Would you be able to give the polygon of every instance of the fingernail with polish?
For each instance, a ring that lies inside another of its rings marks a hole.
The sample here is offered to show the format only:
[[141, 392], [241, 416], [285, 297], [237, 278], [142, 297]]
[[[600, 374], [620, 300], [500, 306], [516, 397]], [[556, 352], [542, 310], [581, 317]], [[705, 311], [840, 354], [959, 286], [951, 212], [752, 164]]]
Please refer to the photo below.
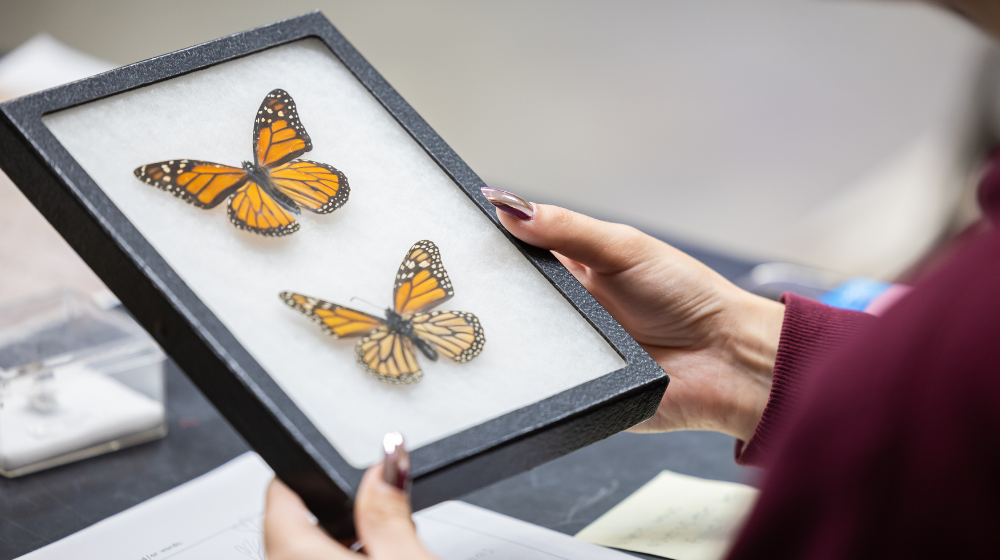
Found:
[[385, 435], [383, 441], [385, 456], [383, 471], [383, 477], [385, 482], [403, 491], [408, 493], [410, 489], [410, 457], [405, 448], [403, 437], [399, 432], [392, 432]]
[[498, 189], [487, 187], [481, 187], [482, 192], [489, 202], [502, 211], [507, 214], [522, 220], [528, 220], [532, 218], [535, 210], [533, 204], [510, 192]]

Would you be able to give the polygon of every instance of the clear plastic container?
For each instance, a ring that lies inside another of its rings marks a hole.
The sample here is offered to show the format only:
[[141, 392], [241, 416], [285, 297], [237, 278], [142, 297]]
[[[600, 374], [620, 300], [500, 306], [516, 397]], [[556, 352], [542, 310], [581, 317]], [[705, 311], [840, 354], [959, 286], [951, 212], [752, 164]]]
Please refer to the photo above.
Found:
[[69, 291], [63, 291], [0, 308], [0, 475], [14, 477], [163, 437], [166, 433], [164, 375], [165, 355], [148, 334], [122, 311], [100, 309], [89, 299]]

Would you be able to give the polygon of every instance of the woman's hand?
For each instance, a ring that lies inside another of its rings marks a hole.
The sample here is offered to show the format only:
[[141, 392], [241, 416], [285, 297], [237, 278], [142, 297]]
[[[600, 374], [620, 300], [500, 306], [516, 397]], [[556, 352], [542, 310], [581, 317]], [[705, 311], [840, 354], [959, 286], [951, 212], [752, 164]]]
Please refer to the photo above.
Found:
[[753, 434], [770, 394], [775, 357], [785, 306], [743, 291], [703, 264], [663, 242], [627, 226], [601, 221], [554, 206], [530, 204], [501, 190], [483, 189], [487, 197], [504, 212], [497, 212], [502, 224], [515, 236], [532, 245], [550, 250], [672, 378], [655, 416], [632, 431], [712, 430], [730, 434], [746, 442]]
[[311, 516], [299, 496], [276, 478], [268, 487], [264, 532], [267, 560], [345, 560], [367, 558], [378, 560], [435, 560], [418, 541], [415, 527], [411, 519], [411, 510], [406, 494], [385, 482], [382, 477], [382, 465], [376, 465], [366, 472], [360, 485], [355, 504], [355, 522], [359, 538], [364, 544], [365, 555], [352, 552], [328, 536], [320, 527], [313, 523]]

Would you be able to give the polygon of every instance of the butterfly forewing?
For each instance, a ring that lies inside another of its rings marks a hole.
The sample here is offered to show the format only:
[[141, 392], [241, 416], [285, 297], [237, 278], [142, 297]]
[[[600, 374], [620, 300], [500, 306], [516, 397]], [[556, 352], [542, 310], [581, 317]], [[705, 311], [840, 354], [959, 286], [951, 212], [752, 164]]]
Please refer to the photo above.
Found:
[[336, 338], [360, 336], [370, 333], [384, 324], [383, 320], [375, 316], [330, 302], [296, 293], [288, 292], [282, 292], [279, 296], [286, 304], [306, 315], [319, 324], [328, 333]]
[[231, 167], [205, 161], [181, 159], [146, 164], [135, 169], [134, 174], [139, 180], [168, 192], [187, 202], [206, 209], [214, 207], [224, 200], [247, 181], [248, 175], [242, 168]]
[[411, 320], [413, 331], [416, 335], [433, 346], [440, 354], [462, 364], [467, 362], [479, 355], [485, 343], [485, 335], [478, 319], [474, 314], [460, 311], [436, 311], [429, 313], [421, 313], [413, 316]]
[[383, 381], [391, 383], [404, 384], [413, 383], [419, 381], [423, 375], [416, 358], [413, 344], [408, 338], [389, 331], [388, 326], [383, 326], [360, 340], [355, 349], [357, 362], [370, 374]]
[[308, 160], [295, 160], [272, 169], [269, 174], [274, 186], [288, 196], [299, 206], [316, 213], [323, 214], [332, 212], [346, 203], [350, 191], [346, 176], [332, 166]]
[[411, 247], [399, 268], [396, 275], [393, 294], [393, 299], [396, 312], [405, 317], [423, 311], [440, 304], [452, 298], [454, 293], [451, 281], [443, 266], [439, 250], [435, 244], [427, 239], [416, 243]]
[[266, 96], [259, 109], [255, 120], [253, 142], [255, 162], [261, 167], [274, 167], [290, 161], [312, 149], [311, 139], [301, 123], [295, 104], [290, 95], [282, 89], [275, 89]]
[[298, 230], [300, 226], [289, 213], [283, 208], [262, 188], [255, 182], [249, 181], [236, 191], [229, 203], [228, 214], [231, 223], [238, 228], [263, 235], [272, 237], [288, 235]]

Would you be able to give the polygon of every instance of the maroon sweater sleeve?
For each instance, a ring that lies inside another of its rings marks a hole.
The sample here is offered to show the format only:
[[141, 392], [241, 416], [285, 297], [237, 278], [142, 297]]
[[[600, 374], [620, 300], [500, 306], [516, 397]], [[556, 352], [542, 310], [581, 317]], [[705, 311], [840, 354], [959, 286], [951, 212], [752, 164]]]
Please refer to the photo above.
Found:
[[767, 405], [752, 437], [748, 442], [736, 441], [736, 462], [742, 465], [764, 466], [773, 442], [781, 427], [786, 423], [789, 409], [800, 400], [801, 391], [810, 367], [822, 361], [874, 318], [864, 313], [836, 308], [790, 293], [785, 293], [781, 299], [786, 307], [777, 353], [772, 386]]
[[782, 430], [769, 452], [761, 494], [730, 554], [730, 560], [917, 560], [936, 558], [996, 558], [1000, 549], [1000, 362], [1000, 228], [966, 244], [877, 321], [808, 373], [799, 393], [800, 401], [782, 422]]

